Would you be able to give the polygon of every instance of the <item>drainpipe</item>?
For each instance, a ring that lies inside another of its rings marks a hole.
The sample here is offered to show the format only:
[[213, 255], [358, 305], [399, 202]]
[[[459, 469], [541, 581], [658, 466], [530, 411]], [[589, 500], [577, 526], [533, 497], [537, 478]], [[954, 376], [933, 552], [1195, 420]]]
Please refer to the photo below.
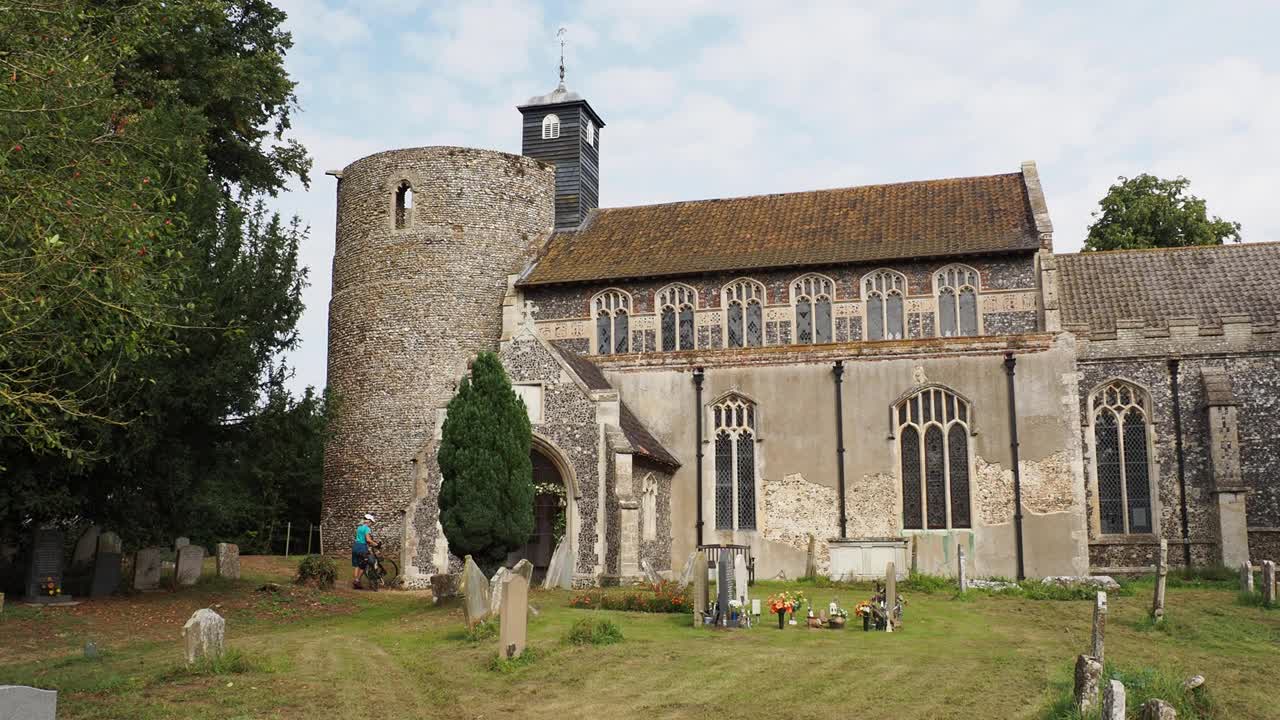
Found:
[[1016, 359], [1012, 353], [1006, 353], [1003, 365], [1007, 378], [1008, 416], [1010, 435], [1011, 464], [1013, 472], [1015, 509], [1014, 517], [1017, 581], [1025, 580], [1021, 492], [1020, 468], [1016, 405], [1015, 374]]
[[703, 469], [702, 391], [704, 378], [704, 369], [698, 366], [693, 373], [693, 380], [695, 388], [695, 418], [696, 474], [696, 523], [695, 523], [697, 547], [701, 547], [703, 543]]
[[835, 397], [837, 448], [838, 495], [839, 507], [839, 536], [842, 540], [847, 537], [846, 497], [845, 464], [845, 450], [843, 432], [842, 392], [842, 379], [844, 368], [842, 359], [834, 362], [833, 370]]
[[1180, 514], [1184, 561], [1185, 567], [1190, 568], [1191, 564], [1191, 551], [1189, 541], [1189, 529], [1184, 450], [1183, 445], [1179, 385], [1180, 364], [1178, 359], [1168, 359], [1168, 365], [1170, 380], [1170, 389], [1172, 397], [1176, 463], [1180, 494]]

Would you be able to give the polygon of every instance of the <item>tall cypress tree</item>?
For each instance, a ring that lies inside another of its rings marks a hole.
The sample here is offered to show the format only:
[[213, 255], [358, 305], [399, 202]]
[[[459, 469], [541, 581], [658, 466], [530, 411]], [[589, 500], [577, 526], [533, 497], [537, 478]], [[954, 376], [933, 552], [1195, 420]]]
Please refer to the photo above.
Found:
[[477, 358], [448, 407], [438, 457], [442, 480], [439, 502], [441, 524], [453, 554], [460, 557], [469, 554], [487, 572], [501, 565], [507, 554], [527, 543], [534, 528], [531, 450], [531, 428], [523, 401], [516, 395], [497, 355], [486, 351]]

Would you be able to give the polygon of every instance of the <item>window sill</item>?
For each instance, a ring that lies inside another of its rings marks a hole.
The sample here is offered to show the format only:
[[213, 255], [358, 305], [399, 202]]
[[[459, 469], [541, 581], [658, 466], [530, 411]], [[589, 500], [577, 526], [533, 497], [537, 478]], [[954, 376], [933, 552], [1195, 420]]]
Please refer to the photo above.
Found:
[[1159, 545], [1160, 538], [1153, 533], [1146, 533], [1144, 534], [1112, 534], [1102, 535], [1094, 538], [1089, 541], [1089, 545]]

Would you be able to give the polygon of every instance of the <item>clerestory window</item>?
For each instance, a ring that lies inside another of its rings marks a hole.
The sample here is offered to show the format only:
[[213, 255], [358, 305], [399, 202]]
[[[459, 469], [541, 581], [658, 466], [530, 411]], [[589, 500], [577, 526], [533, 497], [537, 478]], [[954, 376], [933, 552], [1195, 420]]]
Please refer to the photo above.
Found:
[[697, 295], [693, 288], [683, 284], [673, 284], [659, 291], [656, 296], [656, 304], [660, 320], [660, 335], [661, 349], [665, 351], [690, 350], [696, 347], [694, 316]]
[[722, 292], [722, 306], [725, 310], [724, 328], [725, 346], [730, 348], [745, 347], [758, 347], [764, 344], [763, 304], [766, 296], [764, 286], [759, 282], [748, 279], [739, 279], [725, 286]]
[[715, 521], [717, 530], [756, 530], [756, 507], [755, 488], [756, 466], [756, 408], [754, 403], [737, 395], [730, 395], [716, 404], [713, 409], [715, 437]]
[[905, 276], [895, 271], [883, 269], [869, 273], [863, 277], [861, 285], [866, 318], [864, 331], [866, 340], [877, 340], [900, 339], [904, 337], [905, 299], [907, 288]]
[[630, 352], [629, 331], [629, 319], [631, 308], [631, 297], [624, 292], [610, 289], [601, 293], [594, 298], [592, 306], [596, 324], [595, 351], [598, 355]]
[[1111, 534], [1153, 532], [1153, 520], [1151, 484], [1149, 396], [1137, 386], [1117, 379], [1105, 385], [1091, 396], [1100, 532]]
[[824, 276], [811, 274], [794, 281], [791, 286], [791, 293], [794, 310], [795, 329], [794, 338], [797, 344], [829, 343], [833, 341], [832, 326], [832, 302], [834, 295], [834, 283]]
[[979, 319], [977, 298], [979, 283], [979, 274], [972, 268], [962, 265], [950, 265], [935, 273], [934, 282], [937, 294], [939, 334], [944, 337], [961, 336], [971, 336], [979, 334]]
[[894, 409], [900, 453], [904, 529], [971, 528], [969, 438], [972, 419], [969, 403], [949, 390], [936, 387], [927, 387], [898, 403]]

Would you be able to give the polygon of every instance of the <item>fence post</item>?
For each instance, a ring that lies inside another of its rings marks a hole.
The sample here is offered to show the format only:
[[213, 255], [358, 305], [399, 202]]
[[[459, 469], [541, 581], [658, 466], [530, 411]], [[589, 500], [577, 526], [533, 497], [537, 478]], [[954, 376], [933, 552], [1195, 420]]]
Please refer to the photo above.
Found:
[[312, 538], [314, 534], [314, 524], [309, 523], [309, 527], [307, 543], [307, 556], [311, 555], [312, 543]]
[[288, 558], [290, 553], [291, 525], [291, 520], [287, 525], [286, 538], [285, 557]]

